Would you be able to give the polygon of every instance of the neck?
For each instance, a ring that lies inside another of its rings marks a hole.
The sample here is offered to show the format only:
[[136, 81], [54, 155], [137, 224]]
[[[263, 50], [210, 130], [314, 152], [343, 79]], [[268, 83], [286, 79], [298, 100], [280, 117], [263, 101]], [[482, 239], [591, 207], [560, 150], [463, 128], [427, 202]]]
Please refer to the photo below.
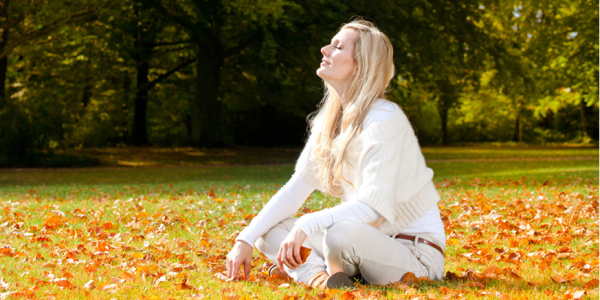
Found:
[[342, 107], [342, 111], [346, 107], [347, 101], [345, 93], [349, 82], [328, 82], [328, 83], [335, 91], [339, 97], [341, 102]]

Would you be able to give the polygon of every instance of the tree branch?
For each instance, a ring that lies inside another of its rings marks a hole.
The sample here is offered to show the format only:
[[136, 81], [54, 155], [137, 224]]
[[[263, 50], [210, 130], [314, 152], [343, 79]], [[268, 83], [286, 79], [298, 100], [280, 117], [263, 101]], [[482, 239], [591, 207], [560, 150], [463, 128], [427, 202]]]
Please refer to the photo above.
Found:
[[[199, 40], [205, 42], [210, 42], [213, 34], [210, 28], [205, 24], [209, 24], [200, 13], [197, 17], [201, 20], [198, 22], [193, 22], [189, 20], [193, 17], [188, 16], [186, 17], [172, 11], [163, 6], [160, 0], [145, 0], [150, 2], [158, 11], [166, 17], [177, 23], [183, 27], [187, 29], [192, 36], [194, 40]], [[178, 9], [175, 7], [176, 11]]]
[[168, 46], [182, 44], [189, 43], [193, 40], [187, 40], [183, 41], [173, 42], [155, 43], [151, 43], [150, 46], [153, 47]]
[[188, 29], [193, 30], [194, 24], [183, 18], [173, 13], [164, 7], [160, 1], [154, 0], [149, 0], [154, 7], [161, 13], [168, 18], [174, 21], [184, 27]]
[[223, 50], [222, 59], [225, 59], [234, 55], [238, 54], [245, 49], [251, 44], [253, 43], [255, 39], [259, 38], [262, 34], [259, 32], [254, 33], [249, 39], [239, 44], [238, 45], [224, 51]]
[[9, 43], [1, 49], [0, 55], [0, 59], [5, 57], [16, 47], [22, 44], [24, 44], [34, 39], [48, 34], [66, 24], [71, 23], [82, 21], [86, 21], [96, 14], [94, 10], [85, 10], [73, 14], [67, 17], [54, 22], [54, 23], [45, 26], [38, 30], [33, 31], [22, 35], [15, 40]]
[[159, 77], [154, 80], [149, 82], [138, 88], [136, 92], [147, 91], [154, 87], [156, 84], [165, 79], [176, 72], [185, 67], [196, 61], [196, 59], [191, 59], [181, 64], [170, 70], [164, 74], [160, 75]]
[[0, 29], [5, 30], [6, 30], [15, 25], [19, 23], [25, 19], [25, 15], [23, 14], [15, 18], [10, 20], [8, 20], [2, 23], [0, 23]]

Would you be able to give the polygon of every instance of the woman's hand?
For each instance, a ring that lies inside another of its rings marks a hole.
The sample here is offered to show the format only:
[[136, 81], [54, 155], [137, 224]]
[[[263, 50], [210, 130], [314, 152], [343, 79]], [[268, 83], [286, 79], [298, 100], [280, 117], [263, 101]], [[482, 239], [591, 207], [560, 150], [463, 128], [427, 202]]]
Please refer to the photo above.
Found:
[[226, 265], [227, 269], [227, 277], [234, 279], [238, 279], [239, 270], [242, 265], [244, 266], [244, 278], [248, 281], [250, 272], [252, 259], [252, 253], [253, 247], [245, 242], [241, 241], [237, 241], [227, 256], [227, 261]]
[[283, 267], [284, 263], [289, 269], [294, 269], [301, 265], [302, 261], [300, 253], [300, 249], [307, 236], [300, 228], [294, 227], [287, 236], [281, 244], [277, 258], [278, 266], [280, 270], [284, 270]]

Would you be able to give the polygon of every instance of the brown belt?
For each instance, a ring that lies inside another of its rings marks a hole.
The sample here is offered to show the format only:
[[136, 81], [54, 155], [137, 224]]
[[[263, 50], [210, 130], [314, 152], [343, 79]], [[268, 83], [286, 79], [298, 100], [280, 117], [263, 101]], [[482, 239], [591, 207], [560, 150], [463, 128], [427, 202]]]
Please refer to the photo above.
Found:
[[[418, 242], [419, 243], [425, 244], [432, 247], [437, 250], [443, 255], [444, 255], [444, 251], [437, 245], [432, 242], [429, 241], [419, 237]], [[402, 234], [398, 234], [392, 237], [401, 239], [408, 240], [415, 242], [415, 236], [406, 235]]]

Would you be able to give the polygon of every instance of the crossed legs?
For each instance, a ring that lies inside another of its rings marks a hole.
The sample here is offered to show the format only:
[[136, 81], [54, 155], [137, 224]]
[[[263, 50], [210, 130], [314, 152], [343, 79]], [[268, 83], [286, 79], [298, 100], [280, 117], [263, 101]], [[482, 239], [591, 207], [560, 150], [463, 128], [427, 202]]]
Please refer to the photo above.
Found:
[[[416, 245], [410, 241], [395, 239], [391, 238], [375, 228], [366, 224], [348, 221], [344, 221], [334, 224], [324, 235], [321, 231], [309, 235], [302, 246], [313, 249], [306, 262], [294, 270], [284, 267], [286, 272], [296, 281], [307, 282], [311, 276], [321, 271], [327, 270], [330, 275], [342, 271], [349, 276], [354, 276], [360, 273], [368, 283], [383, 285], [400, 280], [405, 273], [410, 272], [414, 273], [417, 277], [426, 276], [434, 280], [439, 280], [443, 275], [443, 267], [444, 259], [440, 252], [427, 245]], [[276, 264], [279, 246], [293, 227], [296, 219], [288, 218], [276, 225], [256, 242], [256, 248], [268, 257], [272, 262]], [[428, 238], [426, 234], [420, 237]]]

